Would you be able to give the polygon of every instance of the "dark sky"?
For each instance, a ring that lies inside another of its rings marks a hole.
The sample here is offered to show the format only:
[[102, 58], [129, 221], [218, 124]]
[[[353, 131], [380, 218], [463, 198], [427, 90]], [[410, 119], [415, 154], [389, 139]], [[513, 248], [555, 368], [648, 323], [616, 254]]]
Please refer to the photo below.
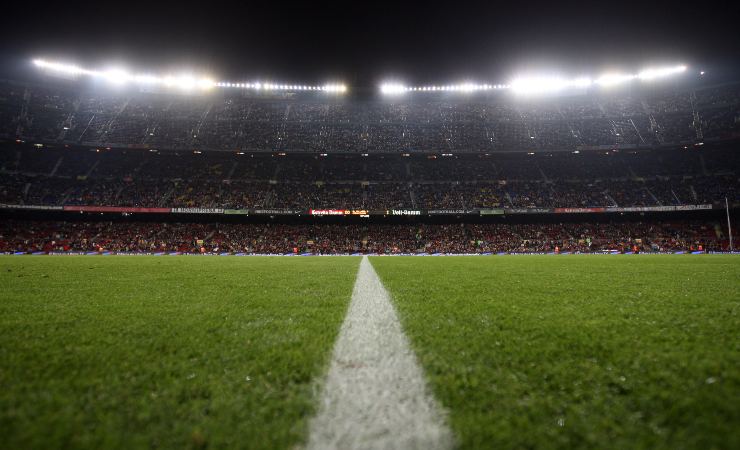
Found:
[[41, 2], [19, 2], [3, 10], [2, 41], [3, 76], [24, 73], [32, 56], [66, 60], [97, 68], [115, 62], [125, 62], [131, 70], [148, 69], [165, 72], [188, 68], [226, 79], [271, 79], [276, 81], [318, 83], [338, 79], [350, 85], [371, 87], [390, 77], [409, 83], [442, 83], [466, 80], [506, 82], [516, 73], [545, 69], [561, 70], [565, 75], [595, 74], [608, 69], [637, 70], [649, 64], [685, 62], [692, 66], [727, 72], [740, 61], [738, 32], [729, 3], [688, 2], [687, 6], [671, 3], [582, 2], [578, 3], [512, 1], [501, 5], [454, 2], [398, 5], [356, 1], [328, 6], [306, 2], [292, 7], [288, 2], [267, 2], [231, 4], [220, 2], [138, 4], [120, 1], [83, 4], [60, 2], [53, 6], [41, 6]]

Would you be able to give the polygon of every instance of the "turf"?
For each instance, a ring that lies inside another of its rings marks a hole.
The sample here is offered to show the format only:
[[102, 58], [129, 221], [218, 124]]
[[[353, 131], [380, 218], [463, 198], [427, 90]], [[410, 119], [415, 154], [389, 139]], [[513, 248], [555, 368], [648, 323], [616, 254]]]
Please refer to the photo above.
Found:
[[77, 449], [152, 448], [290, 448], [305, 439], [306, 424], [313, 411], [316, 398], [316, 380], [324, 371], [350, 298], [359, 258], [113, 257], [0, 256], [0, 448], [73, 448]]
[[608, 256], [419, 257], [370, 258], [375, 268], [394, 298], [402, 322], [428, 376], [433, 391], [449, 413], [449, 420], [461, 448], [542, 449], [606, 448], [623, 449], [740, 449], [740, 258], [731, 256], [689, 255], [620, 255]]

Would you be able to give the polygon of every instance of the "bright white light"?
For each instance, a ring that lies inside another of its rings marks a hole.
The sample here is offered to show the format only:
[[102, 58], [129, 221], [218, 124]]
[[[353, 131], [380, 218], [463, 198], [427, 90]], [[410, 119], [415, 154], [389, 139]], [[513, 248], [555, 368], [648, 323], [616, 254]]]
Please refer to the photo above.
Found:
[[641, 72], [636, 77], [642, 80], [651, 80], [668, 76], [686, 71], [687, 67], [683, 65], [678, 66], [664, 68], [648, 69]]
[[217, 82], [207, 77], [200, 78], [185, 74], [176, 76], [168, 75], [161, 77], [145, 73], [133, 75], [121, 69], [111, 69], [104, 71], [88, 70], [74, 65], [46, 61], [42, 59], [35, 59], [31, 62], [40, 69], [57, 72], [69, 75], [85, 75], [102, 79], [116, 85], [122, 85], [126, 83], [135, 83], [141, 85], [161, 85], [165, 87], [189, 91], [196, 89], [203, 90], [208, 90], [214, 87], [233, 88], [241, 88], [289, 91], [321, 91], [335, 93], [344, 93], [348, 90], [345, 84], [333, 83], [320, 86], [292, 85], [254, 82], [256, 83], [235, 83], [224, 81]]
[[346, 90], [346, 86], [337, 84], [328, 84], [321, 87], [321, 90], [328, 92], [336, 93], [341, 92], [345, 92]]
[[132, 77], [126, 72], [120, 69], [111, 69], [102, 73], [103, 77], [108, 81], [112, 83], [117, 85], [121, 85], [127, 83]]
[[190, 90], [194, 88], [196, 83], [195, 79], [190, 76], [185, 75], [175, 78], [174, 85], [179, 88], [185, 90]]
[[40, 59], [36, 59], [32, 61], [37, 67], [70, 75], [75, 75], [88, 74], [90, 75], [97, 73], [93, 71], [88, 71], [77, 66], [76, 65], [50, 62]]
[[273, 91], [321, 91], [331, 93], [345, 93], [348, 89], [346, 85], [332, 83], [319, 86], [293, 85], [270, 83], [259, 83], [261, 82], [249, 83], [215, 82], [208, 79], [203, 79], [198, 81], [198, 86], [204, 89], [208, 89], [215, 86], [219, 87], [248, 89], [261, 90], [261, 89]]
[[134, 82], [141, 84], [156, 84], [160, 82], [160, 80], [158, 77], [151, 75], [141, 74], [143, 75], [138, 75], [134, 76]]
[[596, 84], [604, 86], [611, 86], [623, 83], [634, 79], [636, 75], [622, 74], [606, 74], [601, 76], [596, 80]]
[[552, 93], [567, 89], [586, 89], [596, 85], [606, 87], [624, 83], [635, 80], [646, 81], [677, 74], [688, 70], [685, 65], [644, 70], [638, 74], [606, 73], [596, 78], [585, 76], [572, 79], [557, 77], [540, 76], [528, 77], [520, 77], [508, 84], [482, 84], [466, 83], [455, 85], [433, 86], [415, 86], [409, 87], [395, 83], [385, 83], [381, 85], [381, 94], [396, 95], [406, 92], [436, 92], [440, 91], [451, 92], [463, 92], [467, 93], [479, 91], [511, 89], [519, 94], [529, 94]]
[[550, 93], [557, 92], [564, 89], [571, 88], [586, 88], [592, 85], [592, 80], [587, 77], [582, 77], [571, 80], [567, 80], [559, 77], [532, 77], [530, 78], [520, 78], [513, 81], [510, 86], [513, 91], [519, 94], [531, 94]]
[[408, 87], [400, 84], [392, 83], [386, 83], [381, 86], [381, 92], [384, 94], [400, 94], [404, 92], [437, 92], [441, 91], [446, 92], [466, 92], [466, 93], [496, 89], [504, 89], [509, 87], [506, 85], [499, 85], [466, 83], [455, 85], [447, 85], [439, 86], [435, 85], [427, 86], [416, 86]]
[[396, 83], [385, 83], [381, 85], [381, 93], [388, 95], [398, 95], [403, 93], [408, 90], [404, 85]]
[[112, 84], [118, 85], [122, 85], [130, 82], [142, 85], [162, 85], [166, 87], [176, 87], [185, 90], [190, 90], [196, 87], [205, 90], [217, 85], [224, 86], [228, 83], [216, 83], [208, 78], [204, 78], [197, 80], [193, 77], [188, 75], [184, 75], [177, 77], [168, 76], [160, 77], [149, 74], [141, 74], [133, 75], [121, 69], [116, 68], [103, 71], [84, 69], [74, 65], [51, 62], [39, 59], [34, 59], [33, 64], [42, 69], [73, 75], [85, 75], [100, 78]]
[[567, 87], [567, 82], [561, 78], [553, 77], [531, 77], [529, 78], [523, 78], [515, 79], [511, 84], [513, 91], [522, 94], [533, 94], [547, 92], [555, 92]]
[[574, 87], [583, 88], [588, 87], [592, 84], [592, 80], [590, 78], [586, 77], [582, 77], [576, 79], [571, 82], [571, 85]]

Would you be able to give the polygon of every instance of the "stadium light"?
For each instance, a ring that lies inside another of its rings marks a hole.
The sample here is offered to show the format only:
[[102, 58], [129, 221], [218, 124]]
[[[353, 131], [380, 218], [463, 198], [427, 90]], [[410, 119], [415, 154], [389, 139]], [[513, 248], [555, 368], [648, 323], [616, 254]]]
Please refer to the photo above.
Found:
[[636, 77], [634, 75], [620, 74], [616, 74], [612, 73], [610, 74], [606, 74], [601, 76], [596, 80], [596, 84], [603, 86], [611, 86], [623, 83], [632, 80]]
[[256, 90], [279, 91], [293, 92], [300, 91], [318, 91], [341, 94], [345, 93], [349, 90], [345, 84], [327, 84], [320, 86], [296, 85], [291, 85], [271, 83], [260, 83], [262, 82], [246, 83], [218, 82], [214, 82], [210, 81], [210, 86], [230, 88], [251, 89]]
[[380, 89], [382, 94], [387, 95], [399, 95], [408, 92], [460, 92], [469, 93], [479, 91], [483, 91], [507, 89], [511, 86], [504, 84], [495, 84], [497, 85], [485, 84], [467, 83], [452, 85], [407, 86], [397, 83], [389, 83], [382, 83]]
[[648, 69], [641, 72], [636, 77], [643, 80], [651, 80], [668, 76], [680, 73], [685, 72], [687, 68], [684, 64], [679, 66], [653, 69]]
[[345, 85], [341, 84], [328, 84], [321, 87], [320, 90], [328, 92], [337, 93], [343, 93], [347, 91], [347, 87]]
[[486, 84], [466, 83], [449, 85], [407, 86], [399, 83], [387, 82], [380, 85], [380, 92], [385, 95], [399, 95], [408, 92], [456, 92], [469, 93], [481, 91], [511, 90], [515, 93], [527, 95], [534, 94], [553, 93], [568, 89], [587, 89], [595, 86], [608, 87], [636, 80], [649, 81], [679, 74], [687, 70], [687, 66], [683, 65], [646, 69], [636, 74], [607, 73], [595, 78], [584, 76], [572, 79], [553, 76], [542, 76], [518, 77], [508, 84]]
[[43, 59], [32, 59], [33, 65], [42, 70], [73, 76], [88, 76], [101, 79], [115, 85], [123, 85], [129, 83], [148, 86], [157, 85], [185, 91], [192, 91], [196, 89], [204, 91], [216, 87], [260, 90], [262, 89], [274, 91], [320, 91], [330, 93], [343, 94], [348, 91], [347, 85], [340, 83], [331, 83], [319, 86], [295, 85], [256, 82], [250, 83], [239, 83], [227, 81], [215, 81], [208, 77], [198, 78], [188, 74], [159, 76], [146, 73], [142, 74], [132, 74], [117, 68], [101, 71], [85, 69], [76, 65], [47, 61]]
[[111, 69], [102, 73], [102, 76], [109, 82], [116, 85], [122, 85], [130, 81], [133, 77], [123, 70], [119, 69]]
[[98, 73], [94, 71], [87, 70], [71, 64], [66, 64], [54, 62], [48, 62], [44, 60], [40, 59], [34, 59], [33, 61], [34, 65], [40, 68], [58, 72], [70, 75], [97, 75]]
[[381, 85], [381, 93], [388, 95], [397, 95], [402, 94], [409, 90], [406, 86], [396, 83], [385, 83]]
[[134, 78], [134, 82], [138, 84], [142, 84], [149, 85], [156, 84], [158, 83], [158, 79], [156, 76], [150, 75], [136, 75]]
[[549, 92], [555, 92], [569, 88], [589, 88], [594, 82], [588, 77], [582, 77], [570, 80], [557, 77], [534, 77], [532, 78], [522, 78], [514, 80], [510, 86], [515, 93], [522, 94], [535, 94]]

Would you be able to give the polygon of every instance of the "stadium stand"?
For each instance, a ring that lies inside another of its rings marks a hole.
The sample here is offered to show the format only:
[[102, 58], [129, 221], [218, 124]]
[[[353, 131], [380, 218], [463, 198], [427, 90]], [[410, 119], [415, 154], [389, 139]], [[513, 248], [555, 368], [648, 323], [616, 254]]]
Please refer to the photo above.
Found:
[[740, 159], [734, 147], [625, 151], [544, 152], [540, 154], [465, 154], [443, 157], [436, 155], [369, 155], [365, 157], [359, 155], [247, 154], [241, 155], [231, 152], [194, 152], [90, 149], [40, 148], [7, 144], [0, 147], [0, 203], [24, 205], [95, 205], [141, 207], [187, 207], [253, 209], [363, 209], [376, 210], [396, 208], [420, 209], [621, 207], [708, 204], [729, 201], [740, 202], [738, 186]]
[[0, 227], [0, 252], [148, 252], [288, 254], [310, 252], [316, 254], [377, 253], [382, 254], [413, 253], [486, 253], [577, 252], [585, 253], [628, 252], [722, 251], [728, 248], [727, 230], [719, 224], [702, 221], [577, 223], [535, 224], [370, 224], [366, 225], [344, 224], [211, 224], [188, 223], [29, 221], [7, 220]]
[[[708, 210], [740, 206], [740, 154], [735, 147], [740, 137], [740, 84], [706, 87], [674, 87], [530, 100], [491, 95], [454, 100], [442, 96], [384, 101], [293, 95], [266, 96], [223, 93], [193, 96], [87, 90], [66, 86], [41, 86], [4, 81], [0, 83], [0, 210], [4, 218], [0, 231], [0, 252], [88, 251], [290, 253], [483, 253], [560, 252], [690, 251], [722, 251], [728, 248], [727, 233], [715, 214], [667, 219], [633, 217], [625, 222], [596, 218], [591, 212], [627, 213]], [[198, 213], [206, 216], [187, 221], [183, 217], [90, 221], [41, 215], [48, 209], [63, 213]], [[589, 213], [563, 223], [533, 218], [526, 223], [486, 223], [484, 215]], [[230, 213], [279, 217], [270, 223], [222, 223], [219, 215]], [[440, 224], [423, 220], [383, 224], [385, 216], [428, 216], [439, 214], [461, 217]], [[312, 215], [368, 216], [366, 223], [312, 223]], [[36, 211], [32, 219], [21, 214]]]
[[533, 101], [517, 101], [505, 96], [465, 98], [457, 101], [443, 97], [382, 102], [295, 96], [282, 98], [250, 96], [224, 92], [202, 96], [172, 96], [150, 93], [120, 93], [45, 86], [31, 86], [0, 81], [0, 136], [44, 142], [60, 142], [108, 147], [131, 146], [188, 150], [350, 152], [445, 152], [547, 151], [602, 147], [647, 147], [733, 139], [739, 136], [740, 83], [721, 86], [671, 88], [574, 96]]

